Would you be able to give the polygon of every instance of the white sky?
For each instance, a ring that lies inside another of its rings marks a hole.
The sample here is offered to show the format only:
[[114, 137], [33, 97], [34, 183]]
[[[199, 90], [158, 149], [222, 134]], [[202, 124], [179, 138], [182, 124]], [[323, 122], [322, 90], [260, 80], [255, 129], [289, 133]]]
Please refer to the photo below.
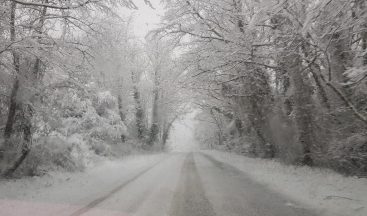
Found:
[[135, 0], [134, 3], [138, 6], [139, 10], [123, 10], [122, 12], [124, 16], [133, 15], [133, 28], [135, 35], [142, 39], [144, 38], [147, 33], [157, 27], [160, 22], [161, 18], [164, 14], [164, 10], [162, 5], [160, 4], [160, 0], [150, 0], [150, 1], [155, 9], [150, 8], [149, 6], [144, 3], [144, 0]]

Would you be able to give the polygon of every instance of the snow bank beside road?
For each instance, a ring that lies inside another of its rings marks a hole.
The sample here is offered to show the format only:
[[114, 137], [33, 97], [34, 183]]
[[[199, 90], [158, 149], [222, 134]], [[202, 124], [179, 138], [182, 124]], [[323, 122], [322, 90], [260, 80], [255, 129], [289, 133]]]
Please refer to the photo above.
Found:
[[256, 181], [268, 186], [268, 187], [293, 199], [298, 202], [306, 204], [312, 208], [319, 209], [323, 215], [338, 216], [367, 216], [367, 179], [362, 179], [351, 177], [345, 177], [330, 170], [324, 169], [304, 167], [287, 166], [278, 162], [260, 159], [248, 158], [243, 156], [230, 153], [215, 151], [202, 151], [218, 160], [234, 166], [247, 174]]

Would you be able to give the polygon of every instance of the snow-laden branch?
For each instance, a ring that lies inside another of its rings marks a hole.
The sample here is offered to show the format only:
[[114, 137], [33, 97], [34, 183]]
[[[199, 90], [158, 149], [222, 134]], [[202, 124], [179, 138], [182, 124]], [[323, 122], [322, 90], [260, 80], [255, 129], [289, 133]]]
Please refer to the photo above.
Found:
[[21, 0], [10, 0], [18, 4], [29, 6], [34, 6], [45, 7], [60, 10], [64, 10], [75, 9], [83, 7], [91, 3], [96, 3], [101, 1], [99, 0], [87, 0], [83, 2], [77, 4], [61, 5], [56, 5], [44, 3], [39, 3], [27, 1]]

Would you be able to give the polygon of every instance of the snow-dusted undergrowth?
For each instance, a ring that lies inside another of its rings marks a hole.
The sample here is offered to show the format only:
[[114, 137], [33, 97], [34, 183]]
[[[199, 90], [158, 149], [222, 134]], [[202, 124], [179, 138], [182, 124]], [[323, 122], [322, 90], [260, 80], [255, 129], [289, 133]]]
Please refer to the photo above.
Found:
[[319, 211], [323, 214], [330, 216], [367, 216], [367, 179], [352, 177], [345, 177], [331, 170], [316, 168], [290, 166], [282, 164], [276, 161], [249, 158], [231, 153], [216, 151], [202, 151], [218, 160], [232, 165], [249, 175], [252, 179], [265, 185], [272, 189], [285, 195], [295, 200]]

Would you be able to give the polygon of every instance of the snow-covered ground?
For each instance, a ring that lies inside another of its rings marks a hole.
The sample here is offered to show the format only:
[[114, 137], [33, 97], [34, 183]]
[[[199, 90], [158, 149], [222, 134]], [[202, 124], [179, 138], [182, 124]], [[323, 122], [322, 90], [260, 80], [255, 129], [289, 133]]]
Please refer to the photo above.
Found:
[[[208, 208], [212, 205], [214, 211], [219, 215], [242, 215], [246, 213], [260, 216], [269, 215], [294, 216], [291, 212], [296, 209], [315, 210], [316, 215], [325, 216], [367, 216], [367, 179], [361, 179], [350, 177], [345, 177], [330, 170], [314, 168], [289, 166], [273, 161], [249, 158], [229, 153], [216, 151], [201, 151], [226, 165], [221, 165], [199, 153], [192, 154], [187, 153], [154, 154], [148, 155], [130, 156], [118, 161], [107, 161], [82, 173], [54, 173], [41, 177], [36, 177], [13, 180], [0, 180], [0, 215], [13, 216], [33, 215], [42, 216], [57, 215], [61, 216], [82, 215], [84, 209], [88, 209], [87, 215], [108, 215], [163, 216], [171, 210], [181, 210], [182, 200], [188, 199], [199, 201], [186, 209], [190, 210], [195, 206], [200, 209], [203, 203], [199, 202], [207, 199], [211, 203], [206, 203]], [[227, 165], [236, 167], [243, 172], [234, 172]], [[200, 194], [197, 190], [192, 188], [202, 189]]]
[[137, 155], [127, 157], [121, 160], [111, 161], [106, 161], [95, 167], [88, 168], [85, 172], [77, 173], [51, 173], [45, 176], [39, 177], [32, 177], [14, 180], [0, 180], [0, 215], [4, 215], [9, 216], [14, 215], [35, 215], [39, 216], [44, 215], [52, 215], [56, 212], [63, 215], [77, 210], [99, 197], [114, 189], [118, 185], [129, 180], [133, 176], [137, 175], [149, 166], [152, 166], [167, 157], [167, 155], [159, 154], [154, 154], [150, 155]]
[[252, 179], [267, 186], [275, 191], [283, 194], [312, 208], [320, 210], [323, 214], [333, 216], [367, 216], [367, 179], [352, 177], [345, 177], [330, 170], [315, 168], [288, 166], [275, 161], [249, 158], [243, 156], [230, 153], [215, 151], [202, 151], [220, 161], [231, 165], [246, 173]]

